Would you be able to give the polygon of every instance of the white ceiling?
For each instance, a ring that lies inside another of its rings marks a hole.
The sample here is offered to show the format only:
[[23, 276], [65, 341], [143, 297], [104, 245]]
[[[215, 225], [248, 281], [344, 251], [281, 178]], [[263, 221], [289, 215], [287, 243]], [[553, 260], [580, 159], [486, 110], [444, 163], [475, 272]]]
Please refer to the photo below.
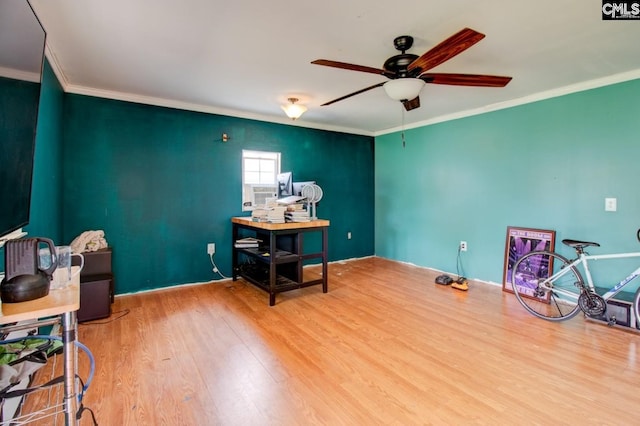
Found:
[[[48, 53], [65, 91], [292, 124], [279, 107], [292, 95], [310, 109], [294, 124], [374, 135], [405, 128], [640, 77], [640, 20], [602, 21], [601, 14], [602, 2], [593, 0], [544, 0], [528, 1], [484, 0], [404, 0], [397, 2], [374, 0], [134, 0], [30, 0], [48, 34]], [[422, 107], [404, 114], [401, 104], [388, 98], [381, 87], [323, 108], [320, 104], [387, 79], [382, 76], [309, 64], [312, 60], [321, 58], [380, 68], [387, 58], [398, 53], [393, 46], [393, 38], [407, 33], [416, 39], [410, 52], [419, 55], [466, 26], [487, 35], [485, 39], [431, 71], [513, 76], [512, 82], [504, 88], [465, 87], [426, 85], [421, 94]]]
[[34, 17], [31, 9], [26, 1], [14, 0], [0, 0], [0, 76], [16, 79], [37, 82], [40, 78], [40, 72], [42, 64], [44, 33], [42, 28]]

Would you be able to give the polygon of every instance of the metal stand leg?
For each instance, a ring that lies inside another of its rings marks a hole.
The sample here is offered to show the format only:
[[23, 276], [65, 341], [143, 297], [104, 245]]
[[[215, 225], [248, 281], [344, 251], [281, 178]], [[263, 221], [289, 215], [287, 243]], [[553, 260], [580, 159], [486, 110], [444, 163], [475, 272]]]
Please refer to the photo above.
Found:
[[77, 330], [76, 311], [64, 313], [61, 318], [62, 330], [63, 353], [64, 361], [64, 401], [65, 425], [77, 425], [76, 414], [78, 410], [77, 406], [76, 371], [77, 366], [76, 349], [74, 343], [76, 339]]

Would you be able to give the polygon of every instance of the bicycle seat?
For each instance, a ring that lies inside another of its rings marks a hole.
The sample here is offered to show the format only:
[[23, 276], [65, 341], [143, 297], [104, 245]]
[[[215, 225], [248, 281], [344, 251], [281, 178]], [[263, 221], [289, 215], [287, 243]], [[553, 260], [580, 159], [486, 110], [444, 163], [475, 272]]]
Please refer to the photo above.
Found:
[[580, 240], [564, 239], [562, 243], [571, 247], [575, 249], [580, 253], [582, 253], [583, 249], [590, 246], [599, 247], [600, 247], [600, 244], [595, 242], [581, 241]]

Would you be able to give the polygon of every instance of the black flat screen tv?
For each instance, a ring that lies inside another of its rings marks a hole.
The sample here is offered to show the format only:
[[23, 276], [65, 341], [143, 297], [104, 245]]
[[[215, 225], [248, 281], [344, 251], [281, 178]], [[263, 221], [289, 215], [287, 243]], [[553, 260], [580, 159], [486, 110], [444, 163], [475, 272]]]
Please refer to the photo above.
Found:
[[45, 32], [27, 0], [0, 1], [0, 71], [0, 238], [28, 224], [30, 214], [32, 181], [35, 149], [35, 140], [45, 42]]

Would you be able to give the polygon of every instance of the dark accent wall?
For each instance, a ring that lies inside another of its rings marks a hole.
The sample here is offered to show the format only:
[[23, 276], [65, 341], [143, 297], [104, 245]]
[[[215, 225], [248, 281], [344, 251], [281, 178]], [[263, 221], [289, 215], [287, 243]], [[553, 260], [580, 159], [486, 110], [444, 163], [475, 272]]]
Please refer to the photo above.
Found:
[[[374, 248], [374, 157], [373, 138], [230, 117], [165, 108], [78, 95], [66, 94], [65, 98], [64, 131], [63, 233], [66, 244], [85, 230], [104, 230], [108, 242], [113, 248], [113, 262], [117, 294], [186, 283], [209, 281], [219, 278], [213, 271], [205, 248], [208, 242], [216, 242], [216, 264], [226, 276], [231, 275], [231, 216], [248, 215], [241, 211], [241, 154], [243, 149], [277, 151], [282, 153], [282, 171], [292, 171], [296, 181], [315, 180], [324, 189], [324, 197], [318, 205], [318, 216], [331, 220], [329, 235], [329, 258], [335, 260], [373, 255]], [[231, 138], [226, 144], [220, 140], [223, 132]], [[351, 232], [354, 238], [347, 240], [347, 232]]]

